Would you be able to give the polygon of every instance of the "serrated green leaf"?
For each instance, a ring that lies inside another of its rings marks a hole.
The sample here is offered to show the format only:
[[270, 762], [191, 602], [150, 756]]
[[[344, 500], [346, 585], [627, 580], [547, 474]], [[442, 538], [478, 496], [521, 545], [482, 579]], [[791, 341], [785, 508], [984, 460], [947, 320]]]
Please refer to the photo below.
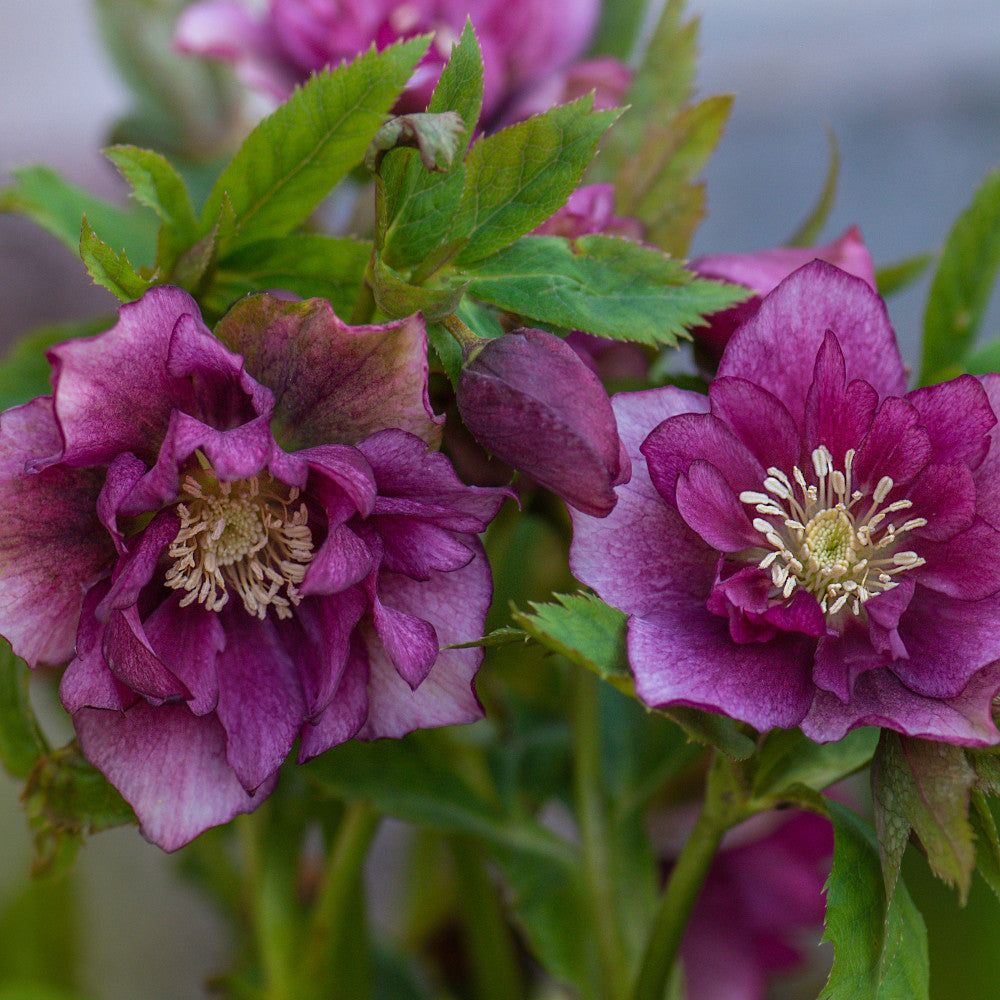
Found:
[[74, 253], [78, 253], [82, 220], [86, 215], [110, 245], [127, 250], [140, 265], [151, 264], [155, 253], [157, 224], [155, 214], [145, 209], [126, 209], [104, 200], [71, 183], [49, 167], [35, 166], [12, 171], [15, 184], [0, 191], [0, 212], [14, 213], [26, 216], [59, 239]]
[[201, 217], [201, 231], [206, 232], [217, 220], [224, 196], [228, 194], [235, 215], [234, 230], [224, 252], [250, 242], [286, 235], [303, 222], [335, 184], [360, 162], [372, 138], [427, 47], [428, 37], [417, 37], [376, 52], [374, 47], [346, 66], [318, 73], [255, 128], [212, 189]]
[[750, 292], [741, 288], [693, 278], [680, 263], [661, 252], [623, 239], [591, 234], [572, 241], [553, 236], [527, 236], [465, 271], [470, 278], [469, 294], [520, 316], [569, 329], [578, 329], [604, 337], [656, 346], [675, 346], [678, 336], [687, 336], [686, 329], [698, 323], [701, 318], [743, 300]]
[[934, 257], [930, 254], [921, 254], [879, 267], [876, 271], [876, 285], [879, 293], [884, 299], [908, 287], [921, 276]]
[[79, 254], [94, 283], [103, 286], [123, 302], [132, 301], [139, 298], [150, 287], [150, 281], [140, 276], [133, 268], [125, 252], [117, 253], [96, 235], [84, 215], [79, 241]]
[[373, 173], [377, 173], [383, 157], [394, 148], [414, 148], [425, 171], [447, 172], [455, 163], [461, 148], [465, 125], [460, 115], [452, 110], [438, 113], [414, 113], [393, 117], [376, 131], [365, 154], [363, 162], [366, 169]]
[[264, 290], [284, 290], [306, 298], [319, 297], [329, 300], [338, 316], [349, 317], [358, 298], [372, 247], [370, 242], [308, 233], [296, 233], [283, 237], [252, 243], [225, 257], [214, 274], [206, 297], [215, 310], [243, 295]]
[[971, 798], [973, 807], [970, 813], [970, 820], [975, 838], [976, 850], [976, 866], [978, 873], [1000, 899], [1000, 835], [986, 796], [978, 789], [973, 789]]
[[168, 273], [177, 257], [198, 240], [198, 223], [183, 179], [165, 157], [151, 150], [122, 145], [104, 149], [104, 154], [112, 161], [132, 188], [132, 196], [140, 203], [153, 210], [161, 220], [157, 243], [157, 267], [164, 273]]
[[732, 760], [745, 760], [753, 754], [756, 748], [754, 741], [743, 732], [734, 721], [724, 716], [682, 706], [660, 707], [653, 710], [670, 719], [683, 729], [690, 739], [707, 746], [714, 746]]
[[851, 810], [833, 800], [828, 805], [835, 831], [835, 849], [833, 867], [827, 886], [826, 939], [834, 944], [834, 962], [828, 981], [820, 995], [821, 1000], [927, 1000], [929, 976], [926, 931], [923, 921], [903, 883], [898, 883], [891, 901], [887, 901], [880, 874], [880, 866], [874, 833], [869, 824]]
[[527, 634], [522, 630], [509, 626], [505, 626], [494, 630], [482, 637], [472, 641], [450, 645], [442, 648], [452, 649], [503, 646], [519, 642], [523, 643], [528, 640]]
[[840, 165], [839, 149], [835, 134], [831, 128], [827, 132], [829, 155], [827, 173], [819, 196], [815, 205], [801, 225], [785, 244], [791, 247], [810, 247], [815, 244], [832, 208], [835, 199]]
[[441, 734], [421, 731], [397, 740], [350, 741], [333, 748], [304, 766], [304, 774], [320, 788], [339, 798], [369, 800], [380, 812], [446, 832], [466, 833], [482, 837], [497, 847], [528, 855], [535, 860], [567, 864], [571, 856], [568, 845], [560, 838], [544, 828], [521, 817], [515, 820], [506, 816], [498, 806], [486, 800], [472, 787], [458, 768], [452, 765], [454, 752], [441, 747]]
[[469, 283], [462, 278], [452, 275], [433, 285], [413, 285], [382, 260], [377, 250], [372, 256], [366, 275], [378, 308], [390, 318], [402, 318], [420, 312], [426, 321], [435, 322], [455, 312]]
[[758, 796], [779, 795], [784, 788], [799, 783], [820, 791], [862, 768], [871, 760], [879, 740], [879, 729], [872, 727], [854, 730], [837, 743], [817, 744], [808, 739], [798, 730], [774, 730], [765, 737], [758, 751], [758, 766], [753, 783], [754, 794]]
[[14, 655], [7, 640], [0, 640], [0, 762], [12, 776], [23, 780], [28, 776], [40, 756], [49, 749], [39, 728], [28, 696], [28, 683], [29, 671], [24, 661]]
[[465, 160], [466, 181], [462, 199], [452, 230], [452, 238], [468, 237], [466, 244], [454, 258], [458, 267], [484, 260], [536, 227], [563, 205], [580, 180], [595, 151], [597, 142], [617, 116], [617, 111], [592, 112], [592, 95], [571, 104], [556, 107], [488, 137], [481, 137], [471, 148]]
[[924, 316], [923, 335], [923, 360], [919, 384], [926, 385], [960, 373], [960, 359], [973, 344], [1000, 265], [1000, 167], [989, 173], [975, 194], [971, 203], [958, 217], [947, 237], [931, 287]]
[[629, 669], [625, 645], [627, 615], [592, 595], [580, 592], [576, 594], [556, 594], [554, 602], [543, 604], [530, 602], [530, 611], [512, 611], [512, 619], [538, 642], [576, 664], [592, 671], [627, 693], [633, 693], [634, 685]]
[[41, 327], [23, 336], [16, 341], [10, 351], [0, 362], [0, 410], [25, 403], [37, 396], [51, 393], [51, 366], [44, 354], [47, 348], [67, 340], [94, 335], [111, 327], [115, 321], [114, 317], [109, 316], [83, 321]]
[[925, 850], [931, 870], [944, 881], [958, 886], [961, 899], [966, 899], [975, 861], [975, 851], [969, 819], [970, 794], [976, 775], [966, 759], [963, 748], [904, 736], [884, 730], [873, 764], [872, 775], [876, 825], [888, 892], [898, 871], [909, 828], [913, 827]]

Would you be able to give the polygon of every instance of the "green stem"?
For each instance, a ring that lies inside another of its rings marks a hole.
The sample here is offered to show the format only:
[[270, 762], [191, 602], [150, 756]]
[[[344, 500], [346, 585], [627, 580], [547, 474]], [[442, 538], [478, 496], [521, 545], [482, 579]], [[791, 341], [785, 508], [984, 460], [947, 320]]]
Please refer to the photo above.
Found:
[[576, 811], [580, 830], [584, 872], [590, 906], [589, 921], [597, 936], [598, 962], [602, 985], [601, 995], [610, 999], [624, 996], [627, 988], [627, 960], [617, 921], [617, 911], [612, 885], [609, 837], [606, 821], [609, 811], [602, 791], [600, 746], [600, 732], [597, 694], [598, 678], [587, 670], [577, 670], [573, 698], [574, 791]]
[[369, 324], [374, 315], [376, 304], [373, 291], [369, 282], [368, 271], [362, 284], [358, 299], [349, 321], [350, 325], [355, 326]]
[[471, 331], [468, 327], [456, 314], [452, 313], [443, 317], [440, 321], [461, 347], [464, 361], [468, 361], [472, 353], [482, 346], [485, 342]]
[[265, 820], [266, 805], [255, 813], [241, 815], [236, 818], [236, 825], [244, 859], [250, 918], [264, 985], [263, 996], [270, 1000], [295, 1000], [292, 971], [292, 956], [293, 935], [286, 891], [281, 884], [281, 874], [267, 862], [262, 830]]
[[379, 824], [380, 816], [368, 802], [358, 801], [348, 806], [341, 820], [336, 839], [332, 845], [324, 875], [313, 904], [309, 923], [304, 933], [299, 970], [299, 980], [302, 986], [299, 996], [309, 995], [322, 981], [328, 957], [339, 947], [343, 935], [351, 931], [347, 917], [367, 853]]
[[748, 815], [737, 765], [717, 752], [709, 771], [704, 805], [691, 833], [674, 866], [661, 899], [632, 995], [632, 1000], [663, 1000], [689, 919], [724, 834]]

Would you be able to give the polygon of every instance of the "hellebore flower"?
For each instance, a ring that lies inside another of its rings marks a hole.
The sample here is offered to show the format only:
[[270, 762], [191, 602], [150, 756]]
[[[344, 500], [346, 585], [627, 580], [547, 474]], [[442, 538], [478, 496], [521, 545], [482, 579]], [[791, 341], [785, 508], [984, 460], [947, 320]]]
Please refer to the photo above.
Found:
[[464, 424], [480, 444], [491, 453], [562, 497], [569, 505], [599, 518], [609, 513], [616, 502], [614, 487], [628, 480], [631, 465], [618, 437], [614, 413], [601, 381], [563, 340], [547, 332], [524, 328], [486, 342], [463, 367], [455, 399]]
[[725, 254], [700, 257], [690, 263], [690, 269], [706, 278], [745, 286], [758, 293], [736, 305], [711, 316], [707, 326], [694, 328], [692, 332], [698, 344], [707, 349], [713, 359], [717, 361], [736, 328], [752, 316], [760, 306], [761, 297], [772, 291], [778, 283], [798, 268], [815, 259], [823, 260], [866, 281], [874, 291], [876, 286], [873, 262], [857, 226], [852, 226], [833, 242], [810, 248], [775, 248], [748, 254]]
[[297, 739], [301, 762], [346, 739], [401, 735], [415, 728], [471, 721], [482, 714], [471, 684], [480, 658], [473, 652], [438, 647], [480, 634], [492, 591], [489, 570], [477, 535], [496, 512], [504, 494], [462, 486], [444, 455], [427, 449], [441, 431], [427, 401], [424, 330], [416, 318], [388, 326], [347, 328], [324, 301], [289, 302], [263, 295], [242, 301], [220, 325], [221, 343], [203, 325], [195, 302], [180, 289], [158, 286], [121, 310], [115, 326], [99, 336], [52, 347], [53, 394], [8, 411], [0, 419], [0, 489], [7, 514], [0, 525], [0, 630], [32, 665], [70, 662], [59, 689], [85, 754], [133, 805], [147, 837], [169, 851], [262, 802]]
[[993, 744], [1000, 737], [990, 713], [1000, 681], [1000, 452], [994, 407], [1000, 406], [1000, 376], [968, 377], [906, 393], [904, 371], [883, 302], [864, 281], [816, 260], [786, 278], [732, 336], [707, 397], [671, 387], [615, 396], [614, 406], [622, 438], [632, 457], [633, 477], [606, 521], [575, 514], [570, 568], [608, 602], [629, 614], [628, 650], [639, 697], [651, 705], [686, 705], [726, 714], [761, 729], [798, 726], [813, 740], [834, 741], [856, 726], [883, 725], [905, 734], [967, 745]]
[[681, 948], [687, 1000], [766, 1000], [769, 982], [775, 975], [795, 969], [805, 960], [799, 945], [803, 932], [821, 928], [825, 910], [824, 886], [834, 848], [831, 824], [821, 817], [802, 812], [786, 817], [763, 816], [734, 831], [725, 840], [710, 869], [687, 928]]
[[[418, 0], [401, 4], [398, 0], [270, 0], [267, 11], [258, 18], [239, 0], [205, 0], [187, 7], [179, 20], [174, 42], [182, 51], [235, 62], [246, 84], [282, 102], [312, 73], [354, 57], [374, 43], [380, 50], [398, 40], [433, 31], [436, 37], [396, 109], [400, 113], [423, 110], [468, 16], [475, 27], [484, 62], [483, 121], [495, 121], [514, 102], [526, 102], [527, 114], [535, 110], [532, 93], [572, 89], [573, 84], [566, 76], [567, 67], [586, 49], [600, 13], [600, 0]], [[602, 92], [615, 84], [619, 77], [602, 60], [582, 76], [601, 85]]]

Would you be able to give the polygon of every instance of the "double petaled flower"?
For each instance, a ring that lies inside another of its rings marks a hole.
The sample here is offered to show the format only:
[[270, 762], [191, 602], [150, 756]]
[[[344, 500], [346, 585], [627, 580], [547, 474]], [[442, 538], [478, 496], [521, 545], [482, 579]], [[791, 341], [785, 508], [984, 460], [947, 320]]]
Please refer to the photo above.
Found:
[[461, 485], [445, 456], [428, 448], [441, 431], [427, 401], [425, 335], [419, 320], [350, 330], [319, 300], [289, 303], [263, 295], [243, 301], [220, 325], [221, 343], [204, 327], [194, 301], [179, 289], [159, 287], [122, 309], [116, 326], [101, 335], [52, 348], [53, 394], [6, 412], [0, 422], [0, 490], [6, 515], [0, 526], [0, 629], [29, 663], [69, 664], [59, 690], [85, 753], [134, 807], [147, 837], [171, 850], [210, 826], [252, 809], [266, 796], [297, 739], [301, 761], [351, 737], [399, 736], [415, 728], [471, 721], [482, 714], [471, 683], [481, 658], [475, 650], [441, 650], [441, 646], [480, 635], [492, 591], [489, 569], [477, 535], [496, 513], [504, 493]]
[[682, 704], [724, 713], [761, 729], [799, 725], [814, 740], [836, 740], [856, 725], [882, 725], [915, 736], [973, 745], [997, 742], [990, 704], [1000, 685], [1000, 456], [995, 430], [1000, 376], [961, 379], [905, 393], [905, 373], [883, 303], [865, 282], [818, 260], [803, 267], [779, 284], [729, 342], [707, 397], [670, 387], [614, 397], [619, 430], [632, 458], [633, 476], [605, 521], [576, 514], [571, 564], [578, 577], [629, 615], [628, 647], [639, 696], [651, 705]]

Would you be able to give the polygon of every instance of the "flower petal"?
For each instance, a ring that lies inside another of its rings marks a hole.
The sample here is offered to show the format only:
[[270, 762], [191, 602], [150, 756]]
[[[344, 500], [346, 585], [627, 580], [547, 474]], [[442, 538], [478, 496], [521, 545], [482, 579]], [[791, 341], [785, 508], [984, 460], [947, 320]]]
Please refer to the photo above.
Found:
[[788, 412], [780, 401], [769, 392], [743, 379], [733, 378], [717, 378], [710, 384], [709, 395], [712, 413], [725, 421], [764, 469], [773, 465], [783, 470], [789, 470], [798, 463], [801, 446], [800, 434]]
[[732, 491], [721, 472], [710, 462], [698, 460], [678, 476], [676, 484], [676, 506], [683, 519], [707, 544], [721, 552], [736, 552], [760, 544], [760, 535], [753, 527], [744, 507]]
[[920, 414], [921, 423], [929, 432], [933, 448], [932, 461], [947, 463], [964, 463], [973, 471], [981, 464], [989, 449], [989, 433], [998, 423], [987, 395], [978, 379], [970, 375], [964, 375], [951, 381], [918, 389], [907, 394], [906, 399]]

